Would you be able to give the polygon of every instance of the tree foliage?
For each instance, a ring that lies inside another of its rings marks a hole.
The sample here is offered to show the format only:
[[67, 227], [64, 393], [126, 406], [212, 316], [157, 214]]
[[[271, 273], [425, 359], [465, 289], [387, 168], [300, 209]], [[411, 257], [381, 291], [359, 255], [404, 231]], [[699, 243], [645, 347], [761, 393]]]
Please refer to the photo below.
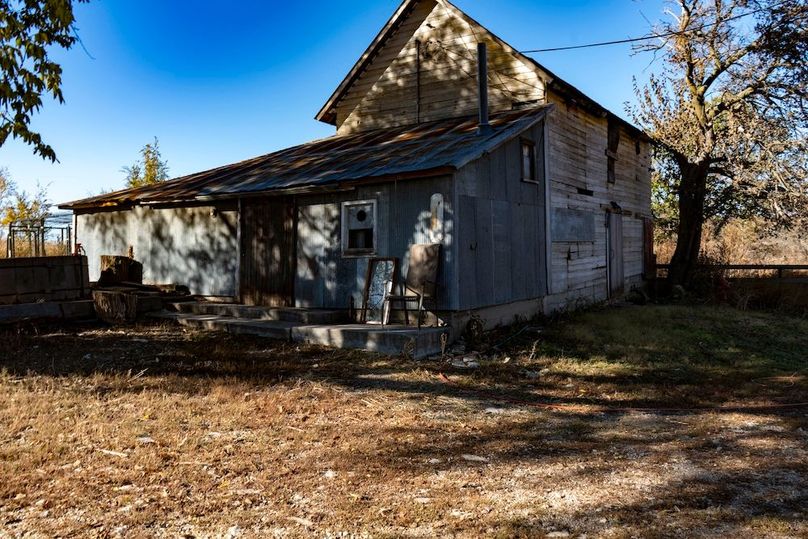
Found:
[[760, 217], [788, 226], [808, 210], [808, 183], [806, 179], [806, 142], [808, 82], [808, 5], [805, 0], [675, 0], [669, 13], [672, 19], [654, 30], [657, 35], [665, 35], [656, 44], [640, 47], [662, 56], [665, 68], [637, 91], [639, 105], [632, 111], [636, 121], [656, 140], [655, 209], [675, 224], [678, 244], [671, 263], [673, 281], [685, 284], [697, 260], [705, 218]]
[[10, 177], [6, 169], [0, 169], [0, 225], [6, 226], [15, 221], [43, 219], [48, 215], [50, 206], [47, 189], [39, 184], [35, 192], [29, 193], [18, 189], [15, 183]]
[[64, 102], [62, 90], [62, 67], [51, 59], [50, 52], [55, 47], [70, 49], [78, 39], [75, 33], [73, 4], [88, 0], [0, 0], [0, 103], [0, 147], [10, 138], [16, 138], [33, 147], [34, 153], [52, 161], [56, 161], [56, 154], [52, 147], [45, 143], [41, 135], [30, 128], [32, 115], [41, 109], [44, 95], [49, 95], [60, 103]]
[[167, 162], [163, 160], [160, 152], [158, 139], [155, 137], [153, 142], [145, 145], [140, 151], [141, 159], [137, 161], [131, 166], [122, 168], [126, 175], [125, 181], [128, 188], [136, 188], [156, 184], [169, 179], [169, 170]]

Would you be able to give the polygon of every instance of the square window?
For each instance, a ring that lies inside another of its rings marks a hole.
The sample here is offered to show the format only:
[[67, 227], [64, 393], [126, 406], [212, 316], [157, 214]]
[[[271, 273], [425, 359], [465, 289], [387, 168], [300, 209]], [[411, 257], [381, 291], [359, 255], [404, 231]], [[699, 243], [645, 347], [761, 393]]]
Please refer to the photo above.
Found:
[[366, 201], [347, 202], [342, 204], [342, 254], [358, 256], [375, 254], [376, 248], [376, 200]]
[[536, 151], [535, 144], [531, 141], [523, 140], [521, 144], [522, 174], [522, 180], [529, 182], [537, 182], [536, 169]]

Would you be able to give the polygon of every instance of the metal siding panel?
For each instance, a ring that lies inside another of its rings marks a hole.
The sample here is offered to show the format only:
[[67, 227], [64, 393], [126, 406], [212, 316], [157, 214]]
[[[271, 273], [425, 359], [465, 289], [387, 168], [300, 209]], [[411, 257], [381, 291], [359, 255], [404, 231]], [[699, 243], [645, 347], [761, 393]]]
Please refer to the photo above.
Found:
[[477, 198], [475, 201], [476, 205], [475, 212], [476, 216], [475, 225], [477, 251], [476, 256], [476, 271], [477, 293], [476, 306], [492, 305], [494, 301], [494, 273], [493, 266], [495, 257], [492, 230], [491, 200]]
[[513, 289], [511, 275], [511, 238], [513, 231], [511, 220], [510, 202], [505, 201], [493, 201], [492, 208], [493, 263], [493, 277], [494, 299], [496, 303], [509, 303], [513, 295]]
[[173, 283], [187, 285], [193, 294], [232, 297], [235, 293], [235, 280], [237, 249], [236, 211], [222, 211], [215, 217], [211, 215], [213, 207], [203, 207], [158, 209], [140, 207], [130, 210], [82, 215], [78, 216], [79, 228], [77, 235], [87, 254], [91, 281], [97, 280], [100, 274], [100, 256], [106, 254], [126, 255], [131, 244], [136, 259], [143, 264], [144, 281], [148, 283]]
[[335, 286], [328, 287], [327, 283], [335, 283], [336, 268], [339, 246], [339, 204], [314, 204], [299, 207], [298, 215], [297, 254], [297, 267], [295, 285], [295, 293], [296, 305], [302, 307], [314, 307], [332, 305], [336, 299], [332, 297]]
[[[322, 215], [323, 222], [317, 225], [319, 239], [309, 241], [305, 238], [312, 226], [302, 218], [305, 212], [301, 210], [301, 218], [298, 225], [299, 267], [296, 280], [301, 291], [300, 301], [314, 307], [347, 308], [352, 296], [356, 305], [360, 305], [368, 258], [351, 258], [341, 256], [340, 235], [341, 202], [373, 199], [377, 201], [377, 257], [398, 257], [401, 262], [402, 277], [406, 274], [408, 249], [411, 243], [429, 243], [430, 201], [433, 194], [439, 193], [444, 196], [444, 225], [445, 235], [440, 273], [439, 309], [447, 309], [451, 305], [455, 267], [453, 260], [455, 249], [453, 231], [452, 177], [444, 177], [360, 187], [353, 192], [336, 193], [329, 196], [302, 196], [298, 198], [298, 204], [308, 212], [318, 205], [327, 209]], [[305, 284], [306, 276], [317, 271], [322, 278], [323, 297], [312, 294], [310, 285]], [[318, 241], [327, 243], [324, 254], [316, 260], [311, 260]], [[317, 269], [308, 268], [308, 264], [315, 264]]]
[[477, 304], [478, 289], [482, 283], [477, 282], [477, 268], [481, 257], [477, 237], [476, 214], [476, 199], [469, 196], [460, 196], [457, 220], [457, 234], [456, 251], [458, 258], [459, 304], [460, 309], [473, 309]]

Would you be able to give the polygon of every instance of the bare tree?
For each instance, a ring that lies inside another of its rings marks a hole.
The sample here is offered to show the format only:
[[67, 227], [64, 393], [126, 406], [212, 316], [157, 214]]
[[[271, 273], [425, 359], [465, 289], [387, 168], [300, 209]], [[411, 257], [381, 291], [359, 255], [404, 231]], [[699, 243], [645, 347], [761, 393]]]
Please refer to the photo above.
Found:
[[658, 174], [677, 195], [677, 245], [671, 263], [671, 279], [674, 284], [686, 284], [698, 259], [705, 217], [719, 213], [742, 215], [748, 211], [787, 223], [807, 208], [808, 186], [806, 182], [806, 104], [808, 73], [808, 6], [805, 0], [672, 0], [671, 20], [654, 29], [659, 42], [640, 47], [662, 55], [665, 69], [637, 91], [639, 105], [632, 110], [635, 119], [656, 139], [662, 174]]

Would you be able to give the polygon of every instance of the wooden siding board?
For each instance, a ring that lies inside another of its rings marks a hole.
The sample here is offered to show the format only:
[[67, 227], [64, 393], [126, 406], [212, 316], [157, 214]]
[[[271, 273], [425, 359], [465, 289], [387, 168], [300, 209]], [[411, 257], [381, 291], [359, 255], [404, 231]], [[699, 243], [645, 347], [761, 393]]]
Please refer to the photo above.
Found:
[[[528, 65], [497, 43], [484, 28], [469, 23], [443, 4], [431, 2], [422, 4], [385, 46], [360, 78], [337, 105], [338, 132], [343, 133], [474, 114], [478, 108], [476, 78], [476, 44], [482, 40], [489, 45], [489, 87], [490, 107], [492, 112], [511, 109], [514, 102], [537, 101], [545, 97], [544, 85], [535, 67]], [[417, 39], [423, 44], [421, 63], [420, 116], [416, 113], [416, 90]]]
[[231, 208], [220, 206], [157, 209], [142, 207], [125, 210], [77, 215], [77, 238], [87, 252], [90, 280], [97, 280], [100, 274], [100, 255], [127, 255], [129, 246], [133, 247], [135, 258], [143, 264], [144, 283], [176, 283], [188, 286], [192, 293], [204, 296], [233, 297], [237, 295], [236, 278], [238, 262], [238, 213]]
[[294, 207], [290, 198], [283, 198], [243, 201], [242, 206], [243, 215], [242, 224], [242, 266], [240, 278], [242, 302], [250, 305], [289, 306], [294, 302], [295, 222]]
[[[624, 217], [622, 245], [626, 284], [642, 273], [642, 251], [634, 247], [641, 239], [641, 221], [633, 215], [650, 215], [650, 182], [648, 144], [642, 141], [640, 155], [636, 154], [634, 137], [622, 127], [616, 170], [616, 182], [610, 185], [606, 180], [606, 168], [607, 120], [587, 114], [550, 92], [548, 99], [557, 105], [549, 118], [550, 153], [549, 172], [553, 208], [573, 209], [592, 213], [595, 221], [595, 241], [574, 243], [560, 242], [553, 244], [551, 266], [554, 294], [565, 294], [570, 298], [587, 297], [593, 300], [604, 299], [608, 291], [605, 269], [608, 251], [606, 243], [605, 214], [615, 201], [627, 212], [632, 212], [632, 217]], [[592, 190], [592, 197], [581, 194], [578, 189]]]

